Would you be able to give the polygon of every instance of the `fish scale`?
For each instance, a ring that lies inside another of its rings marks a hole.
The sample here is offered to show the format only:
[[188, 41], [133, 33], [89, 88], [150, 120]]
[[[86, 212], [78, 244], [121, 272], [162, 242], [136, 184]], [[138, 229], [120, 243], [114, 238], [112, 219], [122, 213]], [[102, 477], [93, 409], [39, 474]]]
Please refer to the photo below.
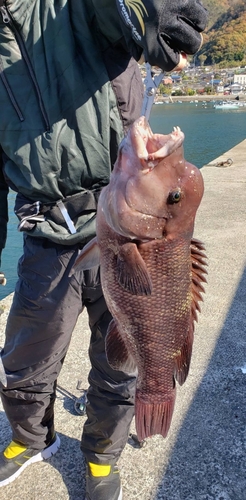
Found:
[[[163, 367], [163, 371], [165, 374], [165, 386], [162, 384], [158, 390], [158, 400], [162, 398], [162, 392], [165, 393], [168, 386], [171, 391], [173, 387], [174, 363], [175, 354], [182, 347], [183, 339], [187, 332], [190, 322], [190, 306], [191, 298], [189, 292], [185, 291], [185, 297], [180, 292], [180, 287], [179, 278], [180, 272], [177, 280], [167, 281], [162, 279], [162, 274], [157, 272], [149, 274], [152, 278], [153, 288], [151, 296], [144, 297], [134, 296], [129, 299], [129, 293], [120, 290], [117, 297], [116, 282], [107, 283], [108, 290], [115, 294], [115, 302], [121, 301], [121, 311], [118, 315], [117, 321], [120, 324], [124, 322], [127, 330], [130, 326], [134, 329], [134, 336], [136, 347], [136, 358], [139, 358], [137, 364], [139, 368], [138, 387], [140, 386], [140, 381], [144, 380], [146, 386], [153, 375], [151, 368], [153, 366], [153, 372], [158, 371]], [[163, 268], [167, 262], [165, 249], [162, 244], [162, 254], [163, 266], [159, 261], [159, 267], [153, 269], [156, 270], [162, 267], [163, 274], [169, 274]], [[176, 335], [177, 328], [181, 327], [181, 318], [183, 318], [182, 331], [183, 329], [183, 337]], [[141, 370], [143, 361], [143, 357], [145, 357], [149, 366], [148, 370]], [[159, 346], [163, 348], [163, 337], [165, 337], [165, 352], [159, 350]], [[114, 317], [117, 313], [117, 311], [112, 308], [112, 313]], [[188, 269], [188, 280], [190, 285], [190, 269]], [[137, 311], [137, 318], [133, 318], [134, 311]], [[145, 261], [148, 268], [148, 262], [145, 251]], [[152, 342], [151, 349], [146, 347]], [[142, 371], [148, 375], [142, 377]], [[180, 266], [181, 260], [179, 254], [178, 259]], [[149, 266], [151, 269], [151, 257]], [[151, 311], [151, 317], [149, 317], [149, 311]], [[181, 270], [184, 268], [181, 264]], [[150, 257], [154, 254], [150, 253]], [[185, 308], [183, 305], [185, 301]]]
[[97, 224], [97, 237], [82, 250], [75, 267], [79, 269], [87, 269], [100, 262], [102, 287], [107, 304], [113, 318], [109, 326], [106, 339], [106, 351], [109, 363], [113, 369], [132, 372], [136, 367], [138, 371], [135, 400], [135, 416], [138, 440], [156, 434], [166, 436], [170, 427], [175, 402], [176, 380], [182, 386], [188, 375], [191, 356], [195, 322], [204, 290], [203, 284], [206, 280], [206, 257], [203, 244], [193, 238], [195, 215], [203, 196], [203, 179], [200, 171], [184, 159], [182, 144], [185, 136], [178, 127], [169, 135], [153, 134], [145, 118], [141, 117], [133, 125], [120, 147], [118, 157], [108, 186], [103, 189], [98, 201]]

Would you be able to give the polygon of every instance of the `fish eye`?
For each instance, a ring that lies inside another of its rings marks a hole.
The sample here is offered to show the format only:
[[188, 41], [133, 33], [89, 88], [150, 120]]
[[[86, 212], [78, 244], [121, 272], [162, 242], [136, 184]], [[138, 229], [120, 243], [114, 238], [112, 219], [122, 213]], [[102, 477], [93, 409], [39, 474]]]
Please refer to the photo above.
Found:
[[173, 191], [169, 193], [167, 201], [168, 204], [173, 204], [178, 203], [181, 199], [181, 192], [178, 188], [178, 190]]

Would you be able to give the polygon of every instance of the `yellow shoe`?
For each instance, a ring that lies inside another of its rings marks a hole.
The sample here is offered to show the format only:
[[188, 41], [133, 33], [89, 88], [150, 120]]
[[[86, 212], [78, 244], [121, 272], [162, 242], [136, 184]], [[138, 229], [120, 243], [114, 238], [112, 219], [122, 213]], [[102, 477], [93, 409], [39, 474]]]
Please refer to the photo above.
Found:
[[49, 458], [57, 452], [60, 446], [60, 440], [58, 436], [59, 435], [55, 435], [50, 444], [44, 449], [42, 451], [34, 450], [14, 441], [11, 442], [5, 450], [1, 452], [0, 457], [0, 487], [8, 484], [15, 480], [27, 466], [33, 463]]
[[119, 470], [117, 466], [106, 465], [102, 464], [96, 464], [89, 462], [86, 468], [86, 500], [122, 500], [122, 492], [120, 480]]

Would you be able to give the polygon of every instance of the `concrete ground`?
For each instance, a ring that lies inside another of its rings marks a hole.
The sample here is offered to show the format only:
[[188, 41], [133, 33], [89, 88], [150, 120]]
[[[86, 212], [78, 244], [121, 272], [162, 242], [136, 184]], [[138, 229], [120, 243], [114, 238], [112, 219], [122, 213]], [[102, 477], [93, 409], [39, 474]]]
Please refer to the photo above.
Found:
[[[157, 436], [147, 440], [146, 446], [139, 450], [130, 439], [119, 462], [121, 473], [124, 500], [246, 500], [246, 494], [246, 348], [246, 140], [219, 158], [202, 168], [205, 184], [205, 193], [196, 221], [195, 236], [205, 242], [209, 265], [209, 272], [205, 299], [196, 329], [193, 355], [189, 377], [183, 387], [179, 389], [171, 427], [167, 440]], [[81, 394], [76, 388], [77, 381], [81, 379], [81, 386], [86, 388], [89, 366], [87, 354], [89, 335], [86, 314], [82, 314], [77, 324], [63, 370], [59, 378], [58, 395], [56, 403], [56, 427], [61, 439], [61, 447], [58, 453], [48, 461], [32, 465], [12, 484], [0, 490], [0, 498], [8, 500], [67, 500], [84, 500], [84, 464], [79, 445], [81, 433], [85, 418], [74, 411], [74, 399]], [[0, 447], [4, 448], [12, 437], [2, 407], [0, 407]], [[0, 302], [5, 311], [0, 317], [0, 344], [3, 343], [5, 322], [11, 300], [11, 296]], [[217, 162], [233, 158], [232, 166], [223, 168], [215, 166]]]

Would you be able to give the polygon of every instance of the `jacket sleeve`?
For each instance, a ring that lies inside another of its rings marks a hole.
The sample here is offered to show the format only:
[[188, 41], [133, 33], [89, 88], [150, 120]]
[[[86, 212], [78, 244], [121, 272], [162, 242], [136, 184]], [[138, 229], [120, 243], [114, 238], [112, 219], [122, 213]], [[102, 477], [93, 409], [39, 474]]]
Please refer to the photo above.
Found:
[[122, 45], [137, 61], [144, 60], [152, 65], [160, 67], [165, 71], [171, 71], [179, 65], [181, 55], [194, 55], [202, 45], [202, 37], [201, 32], [205, 29], [208, 18], [207, 11], [200, 0], [89, 0], [92, 2], [98, 28], [111, 45]]
[[1, 256], [2, 250], [5, 246], [7, 237], [7, 232], [8, 212], [8, 195], [9, 189], [5, 180], [3, 172], [3, 170], [2, 149], [0, 147], [0, 266], [1, 264]]
[[144, 60], [152, 65], [160, 67], [163, 71], [171, 71], [182, 63], [186, 62], [186, 55], [193, 55], [200, 49], [203, 39], [201, 33], [206, 28], [208, 17], [208, 12], [204, 7], [201, 0], [115, 0], [117, 5], [122, 22], [121, 27], [126, 41], [133, 56], [136, 57], [136, 48], [139, 46], [143, 51]]
[[93, 7], [94, 14], [96, 19], [96, 23], [100, 33], [102, 34], [101, 47], [105, 49], [105, 42], [112, 47], [121, 47], [133, 57], [137, 62], [140, 58], [144, 49], [134, 42], [131, 35], [126, 37], [124, 27], [122, 28], [123, 24], [117, 6], [116, 0], [91, 0]]

